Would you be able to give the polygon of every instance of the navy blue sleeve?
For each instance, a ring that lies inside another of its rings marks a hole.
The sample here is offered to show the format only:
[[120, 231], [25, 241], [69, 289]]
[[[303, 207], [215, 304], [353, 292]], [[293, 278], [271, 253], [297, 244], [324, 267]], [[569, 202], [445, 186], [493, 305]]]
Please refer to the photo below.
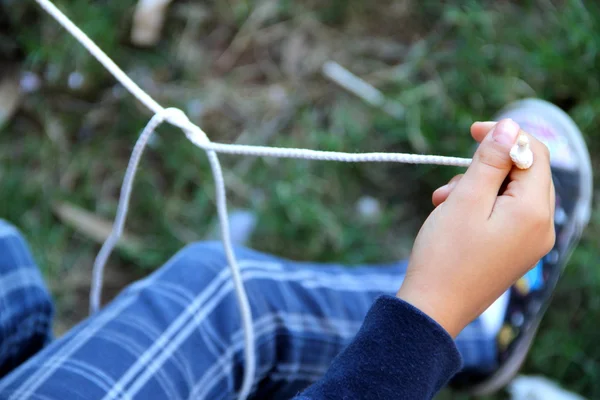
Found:
[[350, 345], [335, 358], [324, 377], [293, 399], [297, 400], [338, 399], [409, 399], [414, 400], [431, 399], [461, 367], [462, 361], [454, 342], [447, 332], [437, 323], [412, 305], [392, 296], [382, 296], [377, 299], [366, 316], [361, 328]]

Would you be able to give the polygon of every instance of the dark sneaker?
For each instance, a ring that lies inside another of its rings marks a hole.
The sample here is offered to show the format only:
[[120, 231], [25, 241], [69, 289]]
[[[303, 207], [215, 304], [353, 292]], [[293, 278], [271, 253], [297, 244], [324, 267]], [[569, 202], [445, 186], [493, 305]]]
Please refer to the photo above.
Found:
[[533, 135], [546, 144], [550, 151], [552, 173], [556, 194], [555, 228], [556, 232], [556, 242], [554, 248], [530, 271], [512, 287], [503, 325], [497, 337], [498, 361], [498, 369], [487, 373], [473, 370], [464, 370], [453, 379], [453, 386], [477, 395], [490, 394], [507, 385], [518, 371], [526, 357], [542, 318], [550, 302], [554, 289], [575, 245], [579, 239], [590, 218], [592, 193], [592, 170], [589, 153], [582, 134], [571, 118], [558, 107], [546, 101], [535, 99], [528, 99], [511, 104], [494, 119], [511, 118], [519, 124], [523, 130]]

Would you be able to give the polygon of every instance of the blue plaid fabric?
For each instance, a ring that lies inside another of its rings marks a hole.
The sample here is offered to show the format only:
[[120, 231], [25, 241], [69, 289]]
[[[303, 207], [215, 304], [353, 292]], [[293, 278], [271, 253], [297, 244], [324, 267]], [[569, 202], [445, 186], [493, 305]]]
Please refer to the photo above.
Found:
[[16, 229], [0, 219], [0, 377], [2, 377], [36, 353], [50, 341], [53, 308], [50, 296], [43, 282], [41, 274], [33, 260], [27, 245]]
[[[173, 257], [167, 264], [145, 279], [132, 284], [102, 311], [81, 323], [64, 336], [49, 344], [52, 309], [50, 299], [23, 241], [14, 228], [3, 223], [0, 240], [0, 337], [2, 349], [0, 364], [5, 371], [20, 365], [0, 381], [0, 398], [8, 400], [25, 399], [232, 399], [241, 384], [243, 363], [243, 338], [235, 295], [221, 244], [210, 242], [189, 245]], [[289, 398], [323, 375], [332, 360], [352, 339], [375, 298], [383, 293], [395, 293], [403, 279], [407, 263], [351, 268], [340, 266], [292, 262], [239, 247], [236, 252], [250, 299], [254, 320], [258, 366], [254, 389], [254, 398]], [[487, 338], [476, 320], [457, 338], [457, 345], [467, 366], [487, 365], [494, 360], [494, 338]]]

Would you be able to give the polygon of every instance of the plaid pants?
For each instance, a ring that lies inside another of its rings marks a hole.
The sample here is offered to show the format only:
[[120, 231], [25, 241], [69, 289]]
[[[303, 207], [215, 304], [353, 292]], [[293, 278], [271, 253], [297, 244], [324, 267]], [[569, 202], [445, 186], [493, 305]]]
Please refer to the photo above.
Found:
[[[99, 313], [82, 322], [60, 339], [51, 342], [52, 301], [25, 243], [15, 228], [0, 220], [0, 372], [0, 398], [4, 400], [33, 399], [232, 399], [241, 385], [243, 362], [243, 335], [229, 271], [220, 243], [210, 242], [188, 245], [161, 268], [146, 278], [131, 285]], [[403, 279], [407, 263], [349, 268], [337, 265], [320, 265], [288, 261], [239, 247], [236, 252], [250, 299], [256, 333], [257, 367], [254, 389], [254, 398], [289, 398], [319, 378], [335, 356], [353, 338], [374, 299], [382, 293], [395, 293]], [[466, 365], [488, 367], [495, 359], [494, 337], [487, 338], [477, 319], [455, 340]]]

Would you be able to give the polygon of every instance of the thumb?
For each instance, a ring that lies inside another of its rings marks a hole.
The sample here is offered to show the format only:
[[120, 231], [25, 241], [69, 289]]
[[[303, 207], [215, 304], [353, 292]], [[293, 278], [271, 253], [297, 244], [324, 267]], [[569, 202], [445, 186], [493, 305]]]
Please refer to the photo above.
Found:
[[487, 134], [481, 143], [474, 156], [472, 163], [455, 189], [457, 193], [462, 193], [472, 195], [476, 193], [478, 202], [483, 202], [491, 208], [494, 204], [499, 191], [504, 181], [513, 167], [513, 163], [510, 157], [510, 149], [515, 144], [520, 128], [518, 124], [510, 119], [503, 119]]

